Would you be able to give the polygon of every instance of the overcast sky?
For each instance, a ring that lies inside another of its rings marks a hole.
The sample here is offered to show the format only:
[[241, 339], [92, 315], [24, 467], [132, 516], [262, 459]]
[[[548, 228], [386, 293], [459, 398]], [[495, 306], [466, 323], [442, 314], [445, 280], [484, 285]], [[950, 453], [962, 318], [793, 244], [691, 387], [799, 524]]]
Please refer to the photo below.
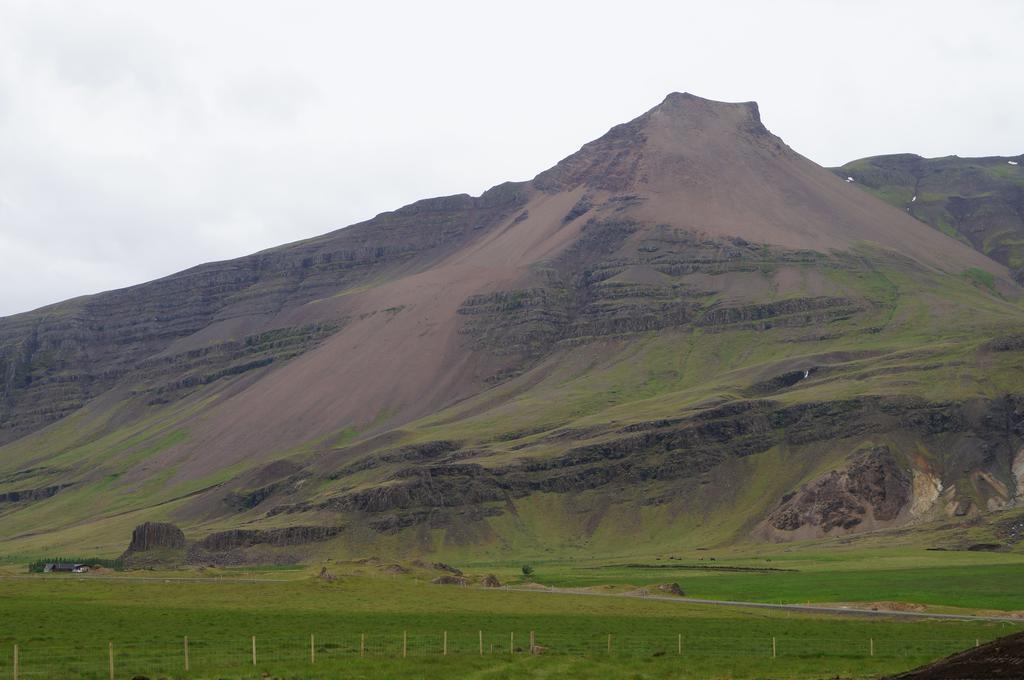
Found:
[[925, 155], [1015, 155], [1024, 151], [1023, 3], [1019, 2], [675, 2], [379, 2], [61, 2], [0, 0], [0, 316], [75, 296], [139, 283], [206, 261], [228, 258], [329, 231], [424, 197], [464, 192], [476, 194], [501, 181], [528, 179], [616, 124], [634, 118], [674, 90], [727, 101], [757, 100], [766, 126], [803, 154], [826, 166], [880, 153], [913, 152]]

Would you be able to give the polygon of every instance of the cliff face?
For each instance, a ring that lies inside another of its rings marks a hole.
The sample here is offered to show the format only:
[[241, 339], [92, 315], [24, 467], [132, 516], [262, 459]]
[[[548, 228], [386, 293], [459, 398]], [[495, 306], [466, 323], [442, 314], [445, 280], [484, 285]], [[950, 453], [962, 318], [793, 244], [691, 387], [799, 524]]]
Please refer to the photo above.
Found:
[[185, 552], [186, 540], [183, 531], [173, 524], [160, 522], [144, 522], [132, 531], [129, 547], [122, 554], [120, 559], [127, 568], [142, 568], [171, 567], [181, 563]]
[[289, 564], [302, 560], [302, 549], [312, 544], [329, 540], [340, 532], [339, 527], [309, 526], [297, 526], [280, 529], [260, 530], [232, 530], [212, 533], [199, 540], [188, 541], [180, 528], [171, 523], [147, 522], [137, 526], [132, 532], [131, 542], [120, 558], [128, 568], [157, 567], [177, 567], [187, 563], [201, 566], [212, 565], [265, 564], [274, 563]]
[[[703, 486], [711, 485], [708, 505], [726, 504], [737, 496], [737, 488], [714, 488], [725, 472], [748, 459], [784, 449], [794, 465], [813, 465], [823, 449], [838, 453], [836, 468], [806, 482], [781, 487], [784, 491], [755, 535], [773, 540], [821, 537], [897, 525], [909, 521], [915, 494], [911, 484], [915, 466], [904, 451], [892, 451], [888, 445], [866, 447], [863, 442], [911, 440], [934, 450], [956, 450], [959, 458], [938, 472], [943, 479], [958, 479], [965, 470], [1008, 470], [1024, 437], [1024, 395], [993, 402], [962, 404], [902, 398], [866, 397], [786, 406], [786, 388], [780, 388], [771, 399], [739, 401], [688, 416], [635, 423], [622, 427], [608, 425], [581, 431], [559, 429], [539, 439], [528, 436], [511, 438], [520, 460], [503, 465], [476, 462], [485, 454], [442, 441], [382, 453], [360, 465], [337, 469], [333, 475], [344, 480], [372, 469], [384, 473], [378, 486], [343, 493], [315, 502], [285, 503], [289, 494], [258, 494], [251, 508], [271, 516], [328, 513], [339, 518], [358, 516], [360, 522], [382, 533], [393, 533], [425, 521], [435, 528], [456, 527], [470, 517], [476, 520], [514, 513], [515, 501], [540, 493], [573, 498], [602, 495], [625, 507], [640, 504], [648, 510], [683, 508], [699, 513], [701, 504], [691, 502]], [[971, 513], [1008, 506], [1017, 498], [1010, 488], [978, 479], [942, 495], [946, 503], [982, 503], [982, 507], [967, 507]], [[537, 456], [551, 449], [552, 441], [558, 441], [557, 455]], [[941, 508], [934, 497], [926, 510]]]
[[[120, 532], [119, 512], [146, 510], [182, 525], [226, 529], [189, 548], [200, 561], [241, 554], [278, 559], [306, 554], [290, 541], [356, 550], [389, 537], [409, 551], [471, 545], [511, 551], [542, 543], [579, 551], [628, 549], [627, 534], [664, 545], [711, 544], [755, 537], [782, 540], [894, 527], [941, 517], [974, 517], [1018, 503], [1022, 375], [1019, 290], [1003, 266], [811, 164], [763, 127], [755, 103], [727, 104], [674, 93], [657, 107], [591, 143], [530, 182], [500, 185], [478, 197], [456, 196], [423, 201], [324, 236], [226, 262], [208, 264], [150, 283], [0, 319], [0, 534], [15, 544], [43, 531], [57, 544]], [[73, 522], [47, 509], [54, 502], [76, 510]]]
[[177, 549], [185, 546], [185, 537], [182, 531], [171, 523], [147, 522], [138, 526], [133, 530], [128, 552], [144, 552], [163, 548], [170, 549]]

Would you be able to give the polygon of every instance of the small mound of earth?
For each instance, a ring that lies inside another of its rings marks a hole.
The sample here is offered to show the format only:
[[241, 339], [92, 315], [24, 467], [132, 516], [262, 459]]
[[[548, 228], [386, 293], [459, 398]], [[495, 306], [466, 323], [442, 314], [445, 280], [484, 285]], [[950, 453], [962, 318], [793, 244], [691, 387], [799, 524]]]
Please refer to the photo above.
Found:
[[437, 562], [431, 563], [420, 559], [411, 560], [411, 565], [416, 568], [440, 571], [445, 571], [458, 576], [462, 576], [463, 572], [457, 568], [442, 562]]
[[468, 582], [466, 579], [460, 576], [450, 575], [444, 575], [432, 580], [430, 583], [442, 585], [453, 585], [466, 586]]
[[406, 574], [410, 570], [397, 563], [380, 568], [383, 572], [393, 574]]
[[432, 565], [435, 570], [446, 571], [457, 576], [463, 576], [463, 572], [459, 569], [450, 565], [443, 563], [439, 562]]
[[868, 607], [873, 611], [913, 612], [922, 612], [926, 610], [925, 606], [920, 604], [891, 601], [882, 601], [876, 602], [868, 603]]
[[503, 587], [499, 580], [494, 574], [489, 574], [483, 578], [481, 582], [481, 586], [488, 588], [498, 588]]
[[669, 594], [679, 596], [685, 596], [684, 592], [677, 582], [661, 584], [657, 585], [657, 590]]
[[978, 552], [997, 552], [1002, 551], [1006, 548], [1001, 544], [995, 543], [978, 543], [966, 547], [967, 551]]
[[1024, 677], [1024, 633], [1017, 633], [996, 640], [985, 645], [952, 655], [934, 663], [891, 677], [886, 680], [959, 680], [967, 678], [974, 680], [1002, 680]]

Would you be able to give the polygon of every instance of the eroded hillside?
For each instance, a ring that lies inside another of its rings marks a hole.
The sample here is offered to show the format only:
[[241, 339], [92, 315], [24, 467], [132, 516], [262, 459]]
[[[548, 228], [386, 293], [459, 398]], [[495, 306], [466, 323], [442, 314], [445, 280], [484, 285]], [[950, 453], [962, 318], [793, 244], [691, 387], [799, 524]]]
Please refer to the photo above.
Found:
[[[143, 286], [87, 297], [1, 320], [0, 533], [11, 552], [84, 545], [119, 553], [133, 526], [147, 520], [172, 521], [193, 536], [289, 536], [289, 556], [309, 533], [308, 551], [403, 553], [434, 551], [629, 553], [647, 545], [686, 546], [823, 537], [972, 517], [1014, 506], [1024, 490], [1024, 389], [1021, 291], [1002, 265], [862, 191], [795, 153], [762, 126], [755, 103], [726, 104], [675, 93], [657, 107], [593, 142], [530, 182], [501, 185], [481, 195], [427, 200], [316, 239], [194, 269]], [[210, 556], [228, 550], [211, 538]]]

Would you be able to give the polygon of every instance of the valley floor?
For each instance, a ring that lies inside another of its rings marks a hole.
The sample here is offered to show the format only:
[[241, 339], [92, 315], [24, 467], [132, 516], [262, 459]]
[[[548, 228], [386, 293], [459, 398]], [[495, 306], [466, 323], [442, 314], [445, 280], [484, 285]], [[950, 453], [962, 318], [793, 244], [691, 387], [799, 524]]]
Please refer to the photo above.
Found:
[[[108, 678], [113, 657], [115, 677], [246, 678], [594, 677], [679, 678], [870, 678], [901, 671], [1021, 629], [1015, 622], [902, 619], [712, 606], [639, 597], [601, 597], [528, 591], [518, 564], [461, 564], [468, 575], [495, 573], [514, 589], [433, 585], [422, 572], [389, 573], [392, 563], [373, 561], [328, 563], [335, 580], [316, 579], [319, 568], [145, 572], [75, 576], [29, 576], [15, 563], [0, 568], [0, 677], [11, 677], [14, 645], [18, 646], [20, 677]], [[1019, 555], [876, 550], [849, 552], [776, 556], [759, 572], [751, 555], [712, 555], [678, 564], [654, 558], [627, 564], [534, 562], [534, 582], [635, 596], [659, 583], [678, 582], [688, 595], [785, 602], [847, 602], [859, 607], [902, 606], [912, 609], [1009, 614], [1024, 607], [1012, 582], [1024, 572], [1024, 560]], [[185, 636], [189, 646], [189, 672], [185, 671]], [[531, 631], [539, 654], [529, 654]]]

